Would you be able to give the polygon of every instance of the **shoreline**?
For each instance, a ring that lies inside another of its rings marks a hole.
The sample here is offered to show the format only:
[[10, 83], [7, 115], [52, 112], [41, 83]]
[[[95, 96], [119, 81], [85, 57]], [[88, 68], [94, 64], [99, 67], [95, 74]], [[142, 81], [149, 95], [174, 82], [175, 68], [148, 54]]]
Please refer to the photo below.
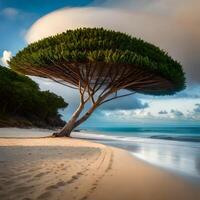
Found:
[[[66, 199], [89, 200], [100, 200], [104, 199], [111, 200], [123, 200], [121, 199], [131, 200], [134, 198], [138, 200], [155, 200], [182, 199], [180, 200], [197, 199], [200, 197], [200, 186], [190, 183], [182, 178], [145, 162], [133, 156], [127, 151], [117, 148], [89, 141], [71, 138], [29, 138], [25, 139], [21, 138], [0, 138], [0, 151], [1, 149], [0, 165], [1, 173], [5, 168], [6, 163], [7, 165], [6, 172], [3, 173], [4, 177], [7, 172], [7, 180], [0, 176], [1, 180], [7, 181], [7, 191], [9, 195], [13, 195], [17, 199], [21, 199], [25, 198], [34, 199]], [[2, 189], [3, 183], [0, 186], [0, 197], [6, 199]], [[16, 162], [17, 157], [20, 163]], [[15, 179], [8, 178], [12, 176]], [[19, 169], [15, 173], [15, 169]], [[40, 191], [36, 193], [33, 191]]]
[[[98, 134], [94, 132], [83, 130], [72, 132], [72, 138], [80, 139], [101, 144], [107, 145], [111, 147], [116, 147], [128, 151], [131, 155], [140, 160], [146, 164], [152, 165], [163, 170], [178, 176], [182, 177], [188, 181], [200, 184], [200, 154], [198, 150], [200, 147], [199, 143], [184, 142], [176, 141], [170, 141], [154, 139], [148, 138], [130, 137], [125, 136], [105, 135], [105, 133]], [[12, 128], [0, 128], [0, 138], [11, 138], [18, 139], [16, 138], [30, 139], [30, 138], [34, 139], [36, 138], [51, 137], [52, 130], [46, 129], [42, 129], [34, 128], [30, 129]]]
[[189, 142], [181, 141], [156, 139], [139, 137], [126, 137], [128, 136], [109, 134], [107, 135], [104, 133], [97, 134], [96, 132], [92, 133], [93, 132], [85, 132], [80, 134], [82, 138], [86, 138], [92, 139], [90, 140], [94, 142], [97, 137], [96, 142], [114, 147], [120, 148], [126, 150], [131, 153], [134, 157], [139, 159], [144, 162], [176, 175], [184, 178], [192, 182], [199, 184], [200, 182], [200, 155], [199, 151], [200, 147], [200, 143], [188, 141]]
[[[200, 182], [200, 180], [198, 178], [194, 177], [192, 177], [183, 173], [181, 173], [178, 171], [166, 168], [149, 162], [144, 159], [141, 158], [135, 155], [136, 154], [132, 152], [122, 148], [113, 146], [109, 144], [104, 144], [100, 143], [94, 139], [80, 138], [73, 138], [73, 137], [69, 139], [72, 140], [78, 140], [85, 141], [91, 143], [99, 144], [105, 146], [115, 149], [122, 150], [126, 152], [134, 159], [139, 160], [139, 161], [144, 163], [146, 165], [150, 165], [148, 166], [154, 167], [163, 171], [167, 173], [169, 173], [176, 176], [183, 178], [187, 181], [189, 181], [194, 184], [199, 184]], [[50, 136], [32, 137], [1, 137], [0, 135], [0, 140], [3, 139], [34, 139], [32, 140], [42, 139], [55, 138]], [[0, 148], [1, 146], [1, 141], [0, 143]], [[13, 145], [15, 145], [14, 143]]]

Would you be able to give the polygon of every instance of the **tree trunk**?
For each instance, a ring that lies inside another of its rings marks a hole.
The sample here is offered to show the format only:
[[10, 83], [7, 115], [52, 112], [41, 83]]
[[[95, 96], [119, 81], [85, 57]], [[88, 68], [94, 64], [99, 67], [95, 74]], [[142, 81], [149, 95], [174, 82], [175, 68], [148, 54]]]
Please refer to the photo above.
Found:
[[78, 108], [74, 113], [72, 116], [72, 117], [60, 131], [60, 132], [53, 133], [53, 136], [56, 137], [70, 137], [71, 131], [74, 129], [76, 120], [77, 120], [84, 107], [84, 104], [82, 103], [81, 102]]
[[79, 116], [82, 111], [84, 107], [85, 103], [86, 102], [82, 101], [81, 102], [78, 108], [74, 113], [72, 116], [72, 117], [61, 130], [60, 132], [56, 133], [53, 134], [54, 137], [70, 137], [70, 135], [73, 129], [80, 125], [82, 123], [86, 121], [91, 115], [97, 107], [101, 105], [101, 103], [105, 98], [111, 94], [112, 93], [107, 93], [98, 99], [88, 111], [80, 118], [79, 117]]
[[83, 115], [80, 119], [75, 122], [74, 127], [80, 126], [79, 125], [87, 120], [98, 106], [100, 105], [98, 104], [96, 104], [94, 105], [87, 111], [85, 115]]
[[54, 133], [54, 136], [59, 137], [70, 137], [70, 134], [74, 127], [75, 122], [75, 118], [73, 118], [75, 117], [71, 118], [61, 130], [59, 133]]

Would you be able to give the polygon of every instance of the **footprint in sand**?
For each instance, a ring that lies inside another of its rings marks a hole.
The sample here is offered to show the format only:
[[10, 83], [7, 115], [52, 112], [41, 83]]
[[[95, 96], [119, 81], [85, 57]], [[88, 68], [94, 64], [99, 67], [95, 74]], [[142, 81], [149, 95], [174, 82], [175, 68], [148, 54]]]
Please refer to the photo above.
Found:
[[55, 185], [51, 185], [47, 187], [46, 186], [46, 190], [57, 189], [57, 186]]
[[58, 187], [63, 186], [66, 184], [64, 181], [61, 181], [56, 184]]
[[85, 200], [89, 197], [88, 196], [84, 196], [84, 197], [79, 200]]
[[42, 193], [37, 199], [41, 200], [42, 199], [50, 199], [48, 198], [52, 195], [51, 194], [50, 192], [44, 192], [46, 193]]
[[67, 184], [71, 184], [72, 183], [76, 180], [81, 176], [84, 174], [82, 172], [78, 172], [75, 176], [74, 174], [68, 182], [67, 180]]
[[48, 186], [46, 189], [47, 190], [56, 189], [65, 185], [67, 184], [63, 181], [61, 181], [53, 185]]
[[67, 170], [67, 167], [64, 167], [60, 170], [65, 171]]
[[48, 171], [46, 172], [42, 172], [34, 176], [36, 177], [40, 177], [49, 173], [51, 172]]
[[77, 179], [79, 178], [78, 174], [73, 176], [72, 175], [72, 179], [76, 180]]
[[30, 189], [34, 188], [34, 186], [21, 186], [23, 187], [19, 187], [15, 188], [12, 192], [17, 193], [23, 193]]

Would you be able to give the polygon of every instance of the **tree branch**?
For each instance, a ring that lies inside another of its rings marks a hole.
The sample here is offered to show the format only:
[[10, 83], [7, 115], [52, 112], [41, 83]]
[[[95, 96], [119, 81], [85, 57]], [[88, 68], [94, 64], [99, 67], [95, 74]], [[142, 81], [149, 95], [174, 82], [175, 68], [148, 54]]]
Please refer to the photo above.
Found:
[[101, 105], [112, 100], [124, 97], [132, 95], [136, 93], [137, 92], [131, 92], [133, 93], [129, 93], [124, 95], [116, 96], [115, 94], [115, 97], [113, 97], [104, 101], [103, 101], [99, 104]]

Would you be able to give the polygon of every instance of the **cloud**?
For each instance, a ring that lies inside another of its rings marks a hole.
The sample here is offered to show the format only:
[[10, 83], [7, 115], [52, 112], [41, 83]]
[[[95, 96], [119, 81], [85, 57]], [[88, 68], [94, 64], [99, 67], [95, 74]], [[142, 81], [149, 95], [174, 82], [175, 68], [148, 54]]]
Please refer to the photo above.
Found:
[[193, 110], [188, 111], [187, 116], [186, 115], [187, 119], [191, 119], [196, 121], [199, 122], [200, 120], [200, 104], [198, 103], [197, 102], [194, 106]]
[[[143, 109], [139, 109], [133, 110], [135, 109], [123, 110], [102, 110], [101, 112], [103, 120], [104, 118], [108, 120], [110, 119], [114, 121], [125, 122], [123, 123], [128, 122], [132, 123], [137, 122], [141, 122], [145, 123], [147, 122], [160, 124], [161, 123], [165, 123], [163, 124], [170, 123], [190, 123], [194, 122], [195, 124], [199, 124], [200, 116], [200, 104], [196, 103], [188, 107], [187, 106], [185, 110], [181, 110], [181, 107], [180, 107], [173, 109], [169, 108], [175, 105], [173, 105], [163, 110], [157, 111], [155, 111], [155, 107], [152, 107], [151, 103], [149, 101], [148, 107]], [[187, 103], [192, 104], [192, 101], [191, 103], [187, 101]], [[157, 105], [157, 107], [162, 107], [158, 105]]]
[[146, 119], [144, 120], [149, 120], [153, 118], [155, 116], [152, 116], [151, 112], [150, 112], [144, 109], [142, 110], [137, 109], [139, 110], [118, 110], [110, 111], [104, 110], [100, 113], [106, 118], [104, 119], [110, 120], [110, 119], [114, 121], [129, 122], [140, 121]]
[[11, 19], [15, 18], [19, 13], [20, 12], [16, 9], [11, 7], [7, 7], [9, 8], [4, 8], [1, 12], [1, 14], [5, 16], [6, 17], [10, 18]]
[[176, 98], [182, 98], [186, 99], [184, 98], [199, 99], [200, 97], [200, 84], [199, 86], [195, 86], [195, 85], [191, 88], [188, 89], [190, 90], [186, 90], [177, 94], [175, 97]]
[[157, 113], [160, 115], [165, 115], [169, 113], [165, 110], [162, 110]]
[[68, 8], [64, 8], [50, 13], [36, 21], [28, 31], [26, 37], [29, 44], [42, 38], [62, 32], [68, 29], [75, 29], [81, 27], [103, 27], [128, 33], [137, 37], [141, 37], [145, 40], [155, 44], [168, 51], [170, 55], [182, 63], [188, 79], [188, 82], [192, 83], [195, 82], [200, 83], [200, 71], [199, 67], [200, 59], [199, 55], [200, 45], [200, 26], [199, 22], [200, 14], [198, 10], [200, 6], [200, 2], [196, 0], [184, 0], [182, 1], [178, 0], [174, 1], [170, 0], [162, 1], [156, 0], [146, 1], [148, 0], [138, 1], [129, 0], [125, 1], [106, 1], [99, 7]]
[[139, 11], [150, 11], [159, 13], [166, 14], [170, 15], [182, 7], [186, 7], [184, 6], [192, 3], [189, 2], [198, 2], [198, 0], [190, 0], [192, 1], [186, 0], [122, 0], [124, 1], [118, 0], [96, 0], [92, 5], [107, 7], [111, 7], [129, 9]]
[[117, 110], [128, 110], [143, 109], [148, 107], [149, 105], [146, 103], [144, 103], [139, 99], [135, 97], [125, 97], [123, 98], [122, 98], [118, 100], [113, 100], [102, 105], [99, 109], [102, 110], [112, 111]]
[[193, 113], [197, 113], [200, 114], [200, 104], [195, 104], [195, 107], [193, 111], [195, 112]]
[[[195, 104], [192, 100], [185, 100], [183, 106], [179, 100], [168, 100], [160, 104], [161, 101], [152, 101], [142, 100], [136, 96], [130, 96], [122, 99], [114, 100], [104, 105], [98, 109], [95, 115], [98, 120], [101, 118], [104, 121], [110, 121], [131, 122], [137, 122], [137, 123], [141, 122], [162, 123], [175, 120], [178, 121], [184, 120], [188, 121], [188, 122], [192, 120], [198, 122], [200, 119], [200, 105], [197, 99]], [[30, 77], [39, 84], [42, 90], [49, 90], [63, 97], [65, 101], [69, 103], [69, 106], [65, 110], [61, 111], [65, 120], [69, 119], [71, 117], [71, 113], [76, 109], [79, 103], [79, 94], [77, 90], [74, 90], [56, 83], [50, 80], [36, 77]], [[164, 107], [166, 108], [163, 111], [158, 109]], [[176, 105], [175, 110], [170, 108]], [[182, 110], [184, 106], [185, 110]], [[154, 106], [151, 104], [154, 103]]]
[[174, 115], [174, 117], [180, 118], [178, 117], [183, 117], [184, 115], [181, 111], [172, 109], [170, 112]]
[[[122, 0], [124, 1], [118, 0], [106, 0], [100, 1], [102, 0], [96, 0], [92, 5], [100, 6], [99, 5], [103, 7], [120, 8], [126, 9], [134, 11], [152, 11], [158, 13], [167, 14], [171, 13], [176, 9], [178, 4], [182, 3], [185, 0], [166, 0], [162, 1], [158, 0]], [[172, 4], [173, 2], [173, 6], [171, 6]]]
[[3, 55], [0, 59], [1, 62], [3, 66], [8, 66], [8, 63], [6, 62], [10, 61], [10, 60], [12, 56], [12, 52], [10, 51], [4, 50], [3, 53]]
[[[5, 21], [6, 20], [12, 20], [14, 22], [18, 21], [22, 21], [23, 19], [23, 23], [24, 25], [24, 20], [33, 19], [35, 18], [36, 20], [36, 13], [28, 12], [11, 7], [6, 7], [8, 8], [5, 8], [1, 10], [0, 11], [0, 17], [3, 17]], [[10, 24], [10, 21], [9, 22]]]

